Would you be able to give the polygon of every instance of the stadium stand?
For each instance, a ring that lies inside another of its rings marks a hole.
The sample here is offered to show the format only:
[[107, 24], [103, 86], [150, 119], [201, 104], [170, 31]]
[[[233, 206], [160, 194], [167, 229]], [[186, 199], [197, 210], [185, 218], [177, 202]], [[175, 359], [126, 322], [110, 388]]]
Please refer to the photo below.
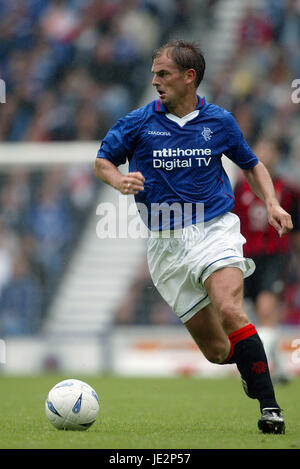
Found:
[[149, 70], [149, 54], [170, 30], [185, 19], [187, 2], [183, 0], [165, 2], [132, 0], [104, 0], [96, 1], [70, 0], [49, 0], [8, 2], [0, 0], [1, 21], [0, 44], [0, 74], [7, 87], [7, 105], [1, 107], [0, 116], [1, 121], [0, 140], [11, 141], [96, 140], [101, 139], [110, 125], [137, 104], [143, 92], [145, 76]]
[[73, 249], [76, 244], [86, 217], [89, 213], [89, 206], [94, 197], [96, 185], [89, 168], [81, 168], [80, 176], [74, 173], [74, 169], [51, 168], [46, 170], [40, 169], [22, 169], [17, 166], [2, 174], [0, 199], [1, 207], [1, 256], [3, 260], [1, 264], [1, 292], [0, 303], [1, 331], [2, 335], [12, 334], [33, 333], [39, 331], [60, 278], [63, 274]]

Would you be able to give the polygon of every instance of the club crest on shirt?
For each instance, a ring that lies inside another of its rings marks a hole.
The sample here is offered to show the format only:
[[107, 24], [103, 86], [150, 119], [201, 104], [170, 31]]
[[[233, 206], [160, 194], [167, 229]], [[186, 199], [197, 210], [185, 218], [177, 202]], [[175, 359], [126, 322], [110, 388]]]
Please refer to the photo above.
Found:
[[211, 140], [213, 132], [212, 132], [210, 128], [206, 127], [204, 127], [202, 132], [201, 134], [205, 140], [206, 141], [207, 141]]

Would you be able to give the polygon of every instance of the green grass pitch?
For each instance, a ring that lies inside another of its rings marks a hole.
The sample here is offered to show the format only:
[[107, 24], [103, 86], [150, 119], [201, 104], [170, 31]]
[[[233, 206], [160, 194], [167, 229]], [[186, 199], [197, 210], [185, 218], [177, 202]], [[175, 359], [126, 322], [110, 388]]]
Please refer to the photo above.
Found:
[[[190, 377], [166, 378], [127, 378], [108, 376], [94, 377], [50, 375], [28, 377], [10, 377], [3, 375], [0, 378], [1, 426], [0, 433], [0, 449], [7, 449], [138, 449], [285, 449], [300, 448], [300, 379], [295, 379], [287, 385], [277, 385], [276, 390], [277, 398], [284, 411], [287, 426], [285, 435], [262, 435], [257, 428], [259, 413], [258, 402], [245, 397], [238, 377], [209, 379]], [[100, 401], [100, 411], [97, 421], [85, 432], [60, 431], [51, 426], [45, 416], [44, 403], [48, 392], [58, 381], [71, 377], [81, 379], [88, 382], [97, 391]]]

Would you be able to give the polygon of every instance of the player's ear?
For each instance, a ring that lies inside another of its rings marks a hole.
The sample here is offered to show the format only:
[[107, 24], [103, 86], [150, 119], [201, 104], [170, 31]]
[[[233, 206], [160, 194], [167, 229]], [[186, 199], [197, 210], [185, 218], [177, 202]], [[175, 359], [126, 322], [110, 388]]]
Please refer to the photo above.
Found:
[[191, 68], [185, 71], [185, 78], [186, 84], [190, 84], [194, 82], [195, 82], [196, 78], [196, 71], [192, 68]]

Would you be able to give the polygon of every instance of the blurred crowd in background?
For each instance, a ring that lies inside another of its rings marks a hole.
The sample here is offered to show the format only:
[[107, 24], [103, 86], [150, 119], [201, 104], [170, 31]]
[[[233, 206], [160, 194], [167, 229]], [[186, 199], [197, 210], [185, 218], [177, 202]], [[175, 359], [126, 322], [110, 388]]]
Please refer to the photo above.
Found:
[[149, 58], [153, 50], [179, 23], [183, 24], [188, 13], [186, 0], [166, 0], [162, 2], [157, 0], [18, 0], [11, 2], [0, 0], [0, 76], [7, 84], [7, 103], [0, 110], [0, 141], [100, 140], [116, 120], [137, 105], [145, 86], [145, 78], [150, 70]]
[[30, 171], [19, 168], [9, 173], [0, 175], [0, 330], [2, 335], [31, 334], [39, 331], [59, 282], [67, 266], [71, 255], [80, 237], [94, 200], [97, 187], [89, 166], [77, 165], [71, 168], [50, 169], [46, 171]]
[[232, 111], [251, 147], [257, 139], [264, 136], [277, 142], [280, 147], [281, 159], [279, 163], [281, 172], [293, 177], [296, 182], [300, 183], [300, 136], [299, 132], [300, 116], [300, 106], [291, 99], [293, 90], [292, 82], [300, 77], [300, 2], [296, 0], [265, 0], [265, 9], [256, 9], [249, 6], [237, 26], [236, 37], [236, 49], [221, 71], [212, 81], [211, 90], [211, 101]]
[[[149, 82], [151, 53], [164, 41], [189, 28], [191, 0], [17, 0], [13, 2], [0, 0], [0, 78], [6, 82], [6, 104], [0, 106], [0, 142], [35, 142], [100, 140], [117, 119], [138, 106]], [[37, 172], [18, 168], [0, 176], [0, 335], [32, 333], [38, 331], [64, 269], [80, 235], [84, 219], [93, 205], [97, 185], [91, 172], [92, 168], [75, 168]], [[262, 11], [248, 7], [237, 28], [234, 52], [221, 69], [204, 84], [208, 92], [207, 100], [232, 111], [250, 145], [254, 145], [258, 136], [275, 139], [281, 154], [277, 170], [286, 176], [292, 176], [296, 185], [300, 186], [300, 106], [291, 101], [292, 81], [300, 76], [300, 8], [298, 0], [266, 0]], [[143, 264], [126, 300], [115, 316], [118, 324], [176, 324], [177, 320], [152, 285], [147, 267]], [[296, 281], [286, 294], [286, 301], [293, 312], [293, 323], [300, 323], [300, 285]], [[202, 0], [201, 13], [207, 20], [212, 34], [214, 26], [214, 10], [222, 0]], [[201, 41], [201, 30], [195, 39]], [[209, 64], [209, 51], [204, 51]]]

